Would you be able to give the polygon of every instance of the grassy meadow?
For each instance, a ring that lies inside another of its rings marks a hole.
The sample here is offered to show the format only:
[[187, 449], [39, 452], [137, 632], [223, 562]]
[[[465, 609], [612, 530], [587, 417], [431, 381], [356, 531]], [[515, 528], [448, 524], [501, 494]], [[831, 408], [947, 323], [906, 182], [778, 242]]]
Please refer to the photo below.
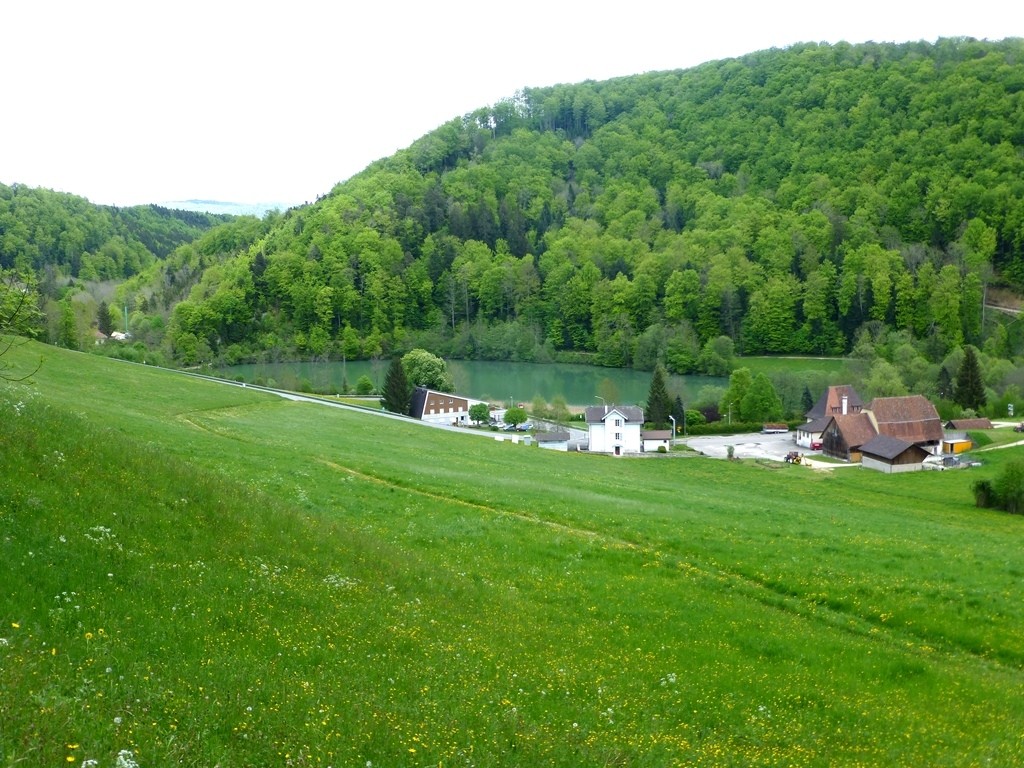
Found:
[[30, 344], [8, 354], [15, 364], [45, 358], [31, 383], [0, 385], [0, 766], [432, 766], [734, 766], [1020, 765], [1024, 759], [1024, 518], [974, 508], [970, 485], [1022, 450], [985, 452], [981, 469], [896, 476], [677, 456], [635, 459], [557, 453], [274, 396], [184, 375]]

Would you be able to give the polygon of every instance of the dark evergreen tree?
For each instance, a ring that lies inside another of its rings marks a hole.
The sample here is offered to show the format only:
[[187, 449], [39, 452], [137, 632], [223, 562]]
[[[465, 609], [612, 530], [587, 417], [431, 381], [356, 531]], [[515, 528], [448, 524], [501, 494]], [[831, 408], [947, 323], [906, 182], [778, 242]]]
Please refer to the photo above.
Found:
[[668, 392], [665, 377], [665, 371], [662, 365], [658, 364], [653, 373], [647, 400], [646, 421], [650, 422], [655, 429], [665, 429], [669, 421], [668, 416], [672, 414], [673, 402]]
[[947, 368], [941, 365], [937, 379], [937, 393], [940, 398], [946, 400], [951, 399], [953, 392], [953, 381]]
[[405, 415], [409, 414], [411, 391], [401, 359], [396, 357], [392, 359], [391, 363], [385, 377], [384, 389], [381, 404], [388, 411]]
[[808, 412], [814, 407], [814, 400], [809, 388], [806, 384], [802, 392], [801, 404], [802, 410], [805, 414]]
[[963, 408], [978, 411], [986, 402], [986, 395], [979, 362], [973, 346], [966, 346], [964, 358], [957, 372], [954, 391], [954, 401]]
[[672, 415], [676, 420], [675, 425], [678, 430], [684, 430], [686, 424], [685, 407], [681, 397], [677, 395], [673, 402]]
[[98, 330], [107, 336], [109, 336], [113, 329], [108, 306], [105, 301], [101, 301], [97, 309], [97, 324]]

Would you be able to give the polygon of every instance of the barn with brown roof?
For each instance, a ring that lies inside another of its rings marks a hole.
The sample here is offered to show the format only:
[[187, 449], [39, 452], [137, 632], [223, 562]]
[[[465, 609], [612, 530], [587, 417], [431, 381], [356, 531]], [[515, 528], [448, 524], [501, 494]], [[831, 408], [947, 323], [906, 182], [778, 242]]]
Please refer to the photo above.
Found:
[[923, 470], [923, 462], [931, 454], [920, 446], [902, 439], [879, 434], [861, 446], [862, 466], [889, 474]]
[[939, 451], [944, 435], [942, 422], [934, 405], [924, 395], [909, 395], [907, 396], [874, 398], [866, 409], [870, 414], [879, 434], [895, 437], [920, 446], [932, 454]]
[[839, 414], [832, 416], [821, 435], [822, 451], [824, 455], [851, 462], [859, 462], [861, 458], [861, 447], [877, 435], [877, 431], [868, 413], [861, 413], [851, 414]]

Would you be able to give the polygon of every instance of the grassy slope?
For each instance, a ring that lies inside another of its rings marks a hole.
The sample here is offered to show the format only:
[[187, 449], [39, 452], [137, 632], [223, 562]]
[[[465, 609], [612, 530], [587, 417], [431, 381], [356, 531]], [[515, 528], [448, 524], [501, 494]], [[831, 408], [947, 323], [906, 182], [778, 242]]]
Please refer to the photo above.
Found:
[[823, 476], [800, 467], [769, 468], [685, 458], [630, 460], [549, 452], [282, 400], [240, 388], [41, 347], [46, 360], [32, 387], [0, 388], [0, 639], [0, 764], [54, 765], [68, 757], [111, 765], [118, 750], [131, 749], [141, 766], [186, 765], [692, 765], [1018, 764], [1024, 754], [1024, 610], [1019, 603], [1024, 557], [1017, 543], [1024, 520], [973, 509], [969, 486], [1017, 450], [993, 452], [983, 470], [890, 477], [852, 470]]

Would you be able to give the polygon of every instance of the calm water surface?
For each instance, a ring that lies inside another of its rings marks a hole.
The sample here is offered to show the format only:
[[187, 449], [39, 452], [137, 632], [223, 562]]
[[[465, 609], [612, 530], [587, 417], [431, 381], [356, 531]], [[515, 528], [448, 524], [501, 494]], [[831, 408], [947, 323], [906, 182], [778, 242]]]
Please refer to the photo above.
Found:
[[[559, 395], [570, 405], [590, 405], [599, 403], [602, 397], [608, 403], [632, 404], [646, 401], [652, 376], [650, 372], [557, 363], [546, 364], [450, 360], [447, 365], [453, 376], [458, 393], [472, 398], [506, 403], [510, 401], [528, 403], [538, 396], [550, 402]], [[383, 384], [389, 362], [354, 361], [348, 362], [261, 363], [220, 368], [219, 373], [232, 378], [240, 376], [246, 381], [272, 384], [289, 389], [299, 389], [301, 383], [307, 383], [316, 391], [342, 391], [346, 382], [351, 390], [362, 375], [368, 376], [378, 388]], [[669, 376], [668, 390], [686, 401], [693, 400], [701, 388], [706, 385], [727, 386], [727, 379], [702, 376]]]

